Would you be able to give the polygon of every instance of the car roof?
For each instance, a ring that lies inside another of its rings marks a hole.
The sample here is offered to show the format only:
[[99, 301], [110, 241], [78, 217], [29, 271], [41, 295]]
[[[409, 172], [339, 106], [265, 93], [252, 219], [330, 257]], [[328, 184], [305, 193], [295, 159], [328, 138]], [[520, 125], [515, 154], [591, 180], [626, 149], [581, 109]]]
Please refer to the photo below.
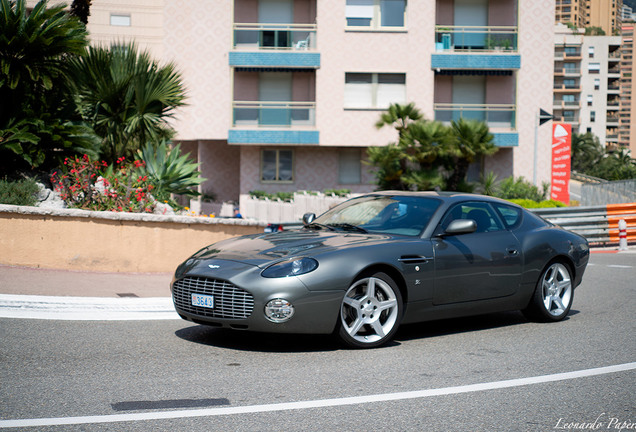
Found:
[[363, 195], [365, 196], [404, 196], [430, 198], [441, 198], [444, 202], [449, 203], [471, 200], [482, 200], [484, 201], [501, 203], [515, 207], [520, 207], [516, 204], [499, 198], [483, 195], [463, 192], [441, 191], [406, 191], [391, 190], [387, 191], [378, 191]]

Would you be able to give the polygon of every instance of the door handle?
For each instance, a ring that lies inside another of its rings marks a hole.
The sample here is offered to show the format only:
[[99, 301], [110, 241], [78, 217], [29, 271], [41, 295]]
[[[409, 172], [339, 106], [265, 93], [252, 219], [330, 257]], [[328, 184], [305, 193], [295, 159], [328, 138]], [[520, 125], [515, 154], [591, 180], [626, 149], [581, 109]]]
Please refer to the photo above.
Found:
[[403, 256], [398, 259], [398, 261], [407, 264], [412, 264], [425, 263], [434, 258], [430, 258], [421, 256]]
[[518, 254], [518, 250], [513, 248], [508, 248], [506, 249], [509, 255], [516, 255]]

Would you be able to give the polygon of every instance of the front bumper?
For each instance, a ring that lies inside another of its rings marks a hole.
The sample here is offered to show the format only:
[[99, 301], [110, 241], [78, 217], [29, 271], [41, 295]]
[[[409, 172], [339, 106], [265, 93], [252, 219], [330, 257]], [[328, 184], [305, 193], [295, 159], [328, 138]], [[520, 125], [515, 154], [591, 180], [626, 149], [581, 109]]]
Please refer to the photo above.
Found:
[[[210, 270], [210, 261], [206, 261], [206, 266], [195, 266], [185, 271], [177, 272], [171, 286], [172, 296], [176, 311], [183, 319], [197, 323], [219, 327], [262, 332], [327, 334], [334, 331], [344, 291], [310, 291], [297, 276], [273, 279], [261, 277], [261, 268], [245, 264], [241, 267], [234, 263], [229, 267], [225, 261], [220, 270], [216, 269]], [[269, 301], [280, 297], [291, 302], [295, 310], [294, 314], [290, 320], [282, 323], [273, 323], [266, 318], [264, 312], [265, 306]], [[193, 294], [200, 294], [214, 297], [214, 308], [206, 308], [192, 305], [191, 298]]]

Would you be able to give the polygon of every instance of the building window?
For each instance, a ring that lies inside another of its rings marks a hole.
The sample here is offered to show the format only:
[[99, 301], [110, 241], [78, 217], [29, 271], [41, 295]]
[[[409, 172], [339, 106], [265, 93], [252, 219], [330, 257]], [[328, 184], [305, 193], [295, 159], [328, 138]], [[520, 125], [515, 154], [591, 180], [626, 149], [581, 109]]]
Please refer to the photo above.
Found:
[[360, 149], [342, 149], [339, 153], [338, 178], [338, 184], [360, 184], [361, 180], [361, 154]]
[[590, 122], [595, 122], [596, 117], [596, 113], [595, 111], [591, 111], [590, 114]]
[[293, 150], [262, 150], [261, 155], [261, 180], [264, 182], [293, 182]]
[[406, 0], [346, 0], [346, 23], [347, 27], [374, 29], [393, 28], [401, 28], [405, 27]]
[[588, 106], [592, 106], [593, 102], [593, 96], [591, 95], [587, 95], [587, 104]]
[[600, 72], [600, 63], [589, 63], [588, 68], [588, 72], [591, 74], [599, 74]]
[[589, 46], [591, 47], [588, 47], [588, 52], [589, 58], [594, 58], [594, 50], [595, 50], [593, 46]]
[[405, 74], [401, 73], [345, 73], [344, 108], [357, 108], [386, 109], [391, 103], [405, 103], [406, 99], [405, 78]]
[[131, 19], [130, 15], [126, 14], [111, 14], [110, 17], [110, 25], [113, 26], [131, 26]]
[[595, 90], [599, 90], [600, 88], [600, 79], [594, 79], [594, 88]]

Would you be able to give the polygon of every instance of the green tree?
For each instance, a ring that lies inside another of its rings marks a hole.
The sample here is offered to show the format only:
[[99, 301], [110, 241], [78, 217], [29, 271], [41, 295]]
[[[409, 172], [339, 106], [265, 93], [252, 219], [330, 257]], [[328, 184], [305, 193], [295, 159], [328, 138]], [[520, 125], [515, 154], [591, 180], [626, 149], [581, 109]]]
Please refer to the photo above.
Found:
[[571, 143], [571, 166], [573, 171], [584, 173], [590, 169], [600, 160], [604, 153], [604, 149], [599, 140], [594, 134], [587, 132], [589, 133], [581, 134], [573, 133]]
[[390, 126], [396, 129], [398, 133], [398, 140], [397, 145], [391, 144], [385, 147], [376, 147], [371, 150], [369, 154], [370, 160], [376, 165], [380, 167], [377, 173], [379, 188], [385, 190], [408, 190], [409, 186], [408, 182], [404, 177], [408, 170], [406, 152], [411, 143], [408, 137], [410, 127], [424, 118], [421, 112], [416, 108], [414, 103], [410, 103], [406, 105], [396, 104], [391, 104], [386, 112], [382, 113], [379, 120], [376, 123], [376, 127], [379, 129], [385, 126]]
[[445, 189], [452, 191], [457, 191], [464, 186], [470, 164], [478, 160], [482, 163], [481, 175], [483, 172], [483, 157], [493, 154], [499, 150], [494, 144], [494, 138], [485, 122], [474, 120], [467, 120], [460, 118], [459, 120], [451, 122], [451, 126], [454, 145], [453, 155], [446, 158], [446, 167], [450, 172]]
[[422, 190], [443, 189], [445, 185], [444, 179], [439, 169], [442, 160], [452, 152], [453, 139], [450, 128], [437, 121], [428, 121], [422, 120], [411, 124], [403, 140], [402, 147], [407, 160], [410, 164], [411, 169], [404, 174], [404, 181], [408, 184], [410, 189]]
[[120, 157], [133, 157], [143, 144], [150, 142], [157, 144], [172, 137], [174, 133], [168, 122], [178, 107], [184, 105], [185, 91], [181, 78], [173, 63], [161, 66], [152, 60], [148, 51], [139, 52], [133, 43], [123, 46], [119, 46], [108, 49], [104, 47], [90, 47], [85, 56], [74, 58], [71, 62], [71, 70], [74, 81], [76, 102], [83, 118], [89, 122], [101, 140], [100, 154], [106, 161], [113, 162]]
[[58, 165], [64, 157], [80, 152], [92, 153], [95, 145], [91, 129], [81, 123], [80, 118], [75, 114], [73, 104], [69, 98], [67, 73], [68, 59], [83, 52], [87, 44], [87, 34], [83, 25], [75, 18], [68, 15], [61, 6], [47, 7], [46, 0], [39, 1], [32, 10], [28, 13], [25, 0], [0, 0], [0, 174], [13, 174], [18, 171], [38, 169], [45, 170], [49, 167]]
[[70, 11], [71, 15], [76, 16], [84, 25], [88, 24], [88, 17], [90, 16], [90, 12], [91, 0], [73, 0], [71, 4]]
[[466, 177], [470, 164], [498, 150], [493, 143], [493, 137], [485, 123], [461, 119], [447, 126], [437, 121], [427, 121], [413, 103], [406, 105], [392, 104], [375, 125], [379, 128], [388, 125], [394, 127], [398, 134], [398, 142], [382, 147], [372, 147], [368, 149], [369, 163], [376, 168], [377, 183], [380, 190], [428, 190], [437, 189], [456, 190], [467, 188]]

